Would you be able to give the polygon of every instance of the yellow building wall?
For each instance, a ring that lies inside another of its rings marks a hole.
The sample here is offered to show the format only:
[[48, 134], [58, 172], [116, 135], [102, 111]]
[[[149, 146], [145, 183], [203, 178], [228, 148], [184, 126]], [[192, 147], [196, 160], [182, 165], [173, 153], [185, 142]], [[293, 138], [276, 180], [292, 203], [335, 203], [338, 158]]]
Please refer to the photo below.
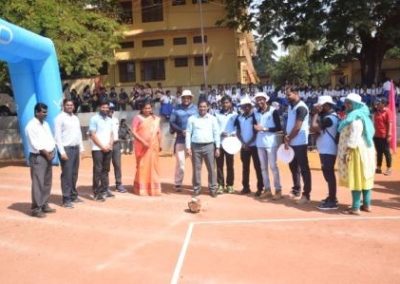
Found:
[[[140, 1], [133, 1], [133, 24], [127, 26], [125, 41], [134, 41], [134, 48], [120, 49], [115, 51], [116, 64], [118, 61], [135, 60], [136, 82], [120, 83], [118, 66], [114, 65], [109, 67], [109, 74], [107, 78], [108, 85], [123, 86], [131, 86], [136, 83], [149, 83], [153, 85], [160, 81], [165, 87], [188, 86], [199, 86], [204, 82], [203, 67], [194, 65], [194, 56], [202, 56], [202, 43], [193, 43], [193, 36], [201, 36], [200, 24], [199, 4], [193, 4], [190, 0], [181, 6], [172, 6], [170, 1], [164, 1], [164, 20], [160, 22], [142, 23]], [[202, 3], [203, 15], [204, 33], [207, 37], [205, 53], [208, 57], [207, 76], [207, 84], [233, 84], [239, 81], [244, 82], [242, 74], [247, 65], [240, 50], [239, 37], [237, 32], [227, 28], [215, 26], [217, 20], [224, 18], [225, 12], [222, 1], [214, 1], [210, 3]], [[144, 59], [165, 59], [165, 80], [147, 82], [141, 80], [140, 61]], [[154, 47], [142, 47], [142, 40], [163, 39], [165, 45]], [[175, 57], [188, 57], [188, 67], [175, 67], [174, 62]], [[186, 37], [187, 45], [173, 45], [173, 38]]]

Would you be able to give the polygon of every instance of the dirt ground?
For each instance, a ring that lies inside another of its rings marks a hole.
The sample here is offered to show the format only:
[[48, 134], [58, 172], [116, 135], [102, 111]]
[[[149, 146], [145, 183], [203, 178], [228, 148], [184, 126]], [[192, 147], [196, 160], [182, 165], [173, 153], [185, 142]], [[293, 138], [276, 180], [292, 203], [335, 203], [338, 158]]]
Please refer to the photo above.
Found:
[[[74, 209], [61, 208], [60, 169], [54, 166], [51, 205], [58, 211], [42, 219], [30, 218], [30, 183], [29, 168], [20, 162], [0, 164], [0, 283], [224, 283], [400, 283], [400, 164], [398, 155], [394, 158], [395, 163], [393, 176], [377, 175], [372, 198], [373, 212], [353, 217], [340, 213], [351, 203], [348, 189], [338, 188], [338, 197], [341, 210], [322, 212], [315, 208], [327, 194], [327, 187], [323, 179], [317, 153], [310, 153], [313, 187], [311, 204], [298, 206], [286, 197], [280, 201], [256, 200], [253, 195], [225, 194], [212, 199], [205, 190], [202, 196], [203, 210], [198, 214], [186, 213], [187, 203], [190, 199], [191, 163], [187, 159], [184, 192], [178, 194], [173, 190], [174, 158], [166, 155], [161, 158], [161, 174], [163, 185], [163, 194], [159, 197], [142, 197], [127, 193], [116, 193], [116, 197], [103, 203], [97, 203], [91, 199], [92, 162], [90, 157], [83, 158], [79, 174], [78, 189], [84, 202], [76, 205]], [[135, 171], [135, 157], [126, 155], [123, 159], [123, 183], [131, 190]], [[287, 195], [292, 185], [288, 165], [280, 164], [283, 193]], [[241, 190], [241, 163], [238, 155], [235, 160], [235, 190]], [[254, 172], [252, 168], [251, 179], [253, 192], [255, 188]], [[206, 173], [203, 167], [204, 186], [206, 181]], [[111, 184], [115, 180], [111, 172]]]

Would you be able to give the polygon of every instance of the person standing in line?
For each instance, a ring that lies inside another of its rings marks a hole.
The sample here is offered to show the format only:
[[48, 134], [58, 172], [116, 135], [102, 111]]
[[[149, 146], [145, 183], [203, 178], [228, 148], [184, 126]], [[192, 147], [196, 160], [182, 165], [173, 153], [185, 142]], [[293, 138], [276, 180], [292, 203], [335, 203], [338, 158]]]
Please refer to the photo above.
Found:
[[[257, 124], [253, 126], [257, 132], [256, 143], [261, 169], [265, 191], [261, 194], [260, 198], [271, 198], [274, 200], [278, 200], [282, 198], [282, 186], [281, 186], [279, 169], [277, 165], [277, 157], [278, 139], [277, 132], [283, 131], [282, 130], [279, 114], [275, 108], [268, 105], [269, 96], [262, 92], [259, 92], [255, 94], [254, 98], [258, 106], [258, 110], [256, 113]], [[268, 167], [269, 166], [273, 175], [275, 192], [275, 195], [272, 194]]]
[[[228, 193], [234, 193], [234, 187], [233, 189], [234, 179], [234, 155], [228, 153], [221, 147], [219, 157], [216, 158], [217, 170], [217, 178], [218, 186], [217, 193], [221, 195], [224, 191]], [[234, 111], [231, 97], [224, 95], [221, 100], [222, 107], [215, 114], [220, 132], [221, 139], [221, 143], [227, 137], [236, 136], [236, 130], [234, 126], [234, 123], [238, 113]], [[226, 171], [227, 169], [226, 183], [224, 176], [224, 161], [226, 161]]]
[[251, 193], [249, 181], [250, 171], [250, 161], [252, 158], [254, 168], [257, 178], [257, 186], [256, 197], [260, 196], [263, 190], [263, 180], [260, 163], [258, 155], [257, 148], [255, 142], [257, 134], [253, 126], [257, 123], [255, 114], [252, 109], [252, 103], [250, 98], [246, 97], [240, 100], [240, 105], [242, 113], [238, 115], [235, 121], [236, 132], [238, 139], [242, 142], [242, 147], [240, 152], [240, 156], [242, 163], [242, 185], [243, 187], [240, 193], [243, 195]]
[[386, 99], [382, 98], [378, 98], [375, 102], [375, 112], [373, 116], [373, 120], [375, 129], [374, 141], [375, 147], [377, 154], [377, 166], [376, 173], [381, 174], [382, 170], [383, 155], [385, 156], [387, 168], [383, 174], [389, 176], [392, 172], [392, 158], [389, 145], [392, 138], [391, 135], [391, 131], [393, 120], [391, 112], [386, 106]]
[[[374, 184], [375, 165], [375, 150], [373, 142], [373, 138], [375, 130], [370, 116], [370, 112], [367, 106], [363, 103], [360, 95], [351, 93], [345, 98], [345, 104], [347, 116], [339, 124], [338, 130], [340, 134], [338, 149], [338, 158], [339, 182], [341, 186], [345, 186], [351, 190], [352, 198], [352, 205], [345, 213], [356, 215], [360, 215], [360, 209], [366, 212], [370, 212], [371, 200], [371, 190]], [[361, 206], [361, 195], [363, 200]]]
[[323, 176], [328, 185], [328, 196], [317, 208], [321, 210], [333, 210], [338, 209], [336, 193], [337, 193], [337, 186], [335, 172], [335, 165], [337, 153], [337, 131], [339, 120], [339, 118], [334, 109], [335, 104], [330, 96], [320, 96], [317, 103], [314, 105], [315, 111], [312, 118], [311, 127], [311, 131], [312, 131], [318, 134], [316, 144], [319, 154]]
[[292, 190], [290, 196], [292, 199], [300, 196], [301, 189], [300, 180], [300, 174], [304, 183], [302, 196], [296, 203], [301, 204], [310, 203], [311, 183], [311, 175], [307, 153], [309, 129], [309, 111], [306, 105], [300, 98], [299, 93], [299, 89], [295, 87], [288, 87], [286, 90], [286, 95], [289, 102], [288, 115], [286, 129], [286, 135], [284, 138], [285, 147], [291, 146], [294, 151], [294, 157], [289, 165], [292, 176], [293, 184]]
[[[113, 103], [109, 103], [109, 117], [111, 118], [113, 127], [113, 140], [112, 159], [111, 159], [114, 171], [115, 181], [116, 186], [115, 187], [116, 192], [125, 193], [128, 192], [122, 184], [122, 180], [121, 159], [121, 142], [119, 139], [119, 121], [117, 117], [114, 117], [115, 107], [116, 107]], [[108, 193], [112, 195], [112, 194], [108, 188]]]
[[55, 139], [57, 146], [61, 167], [61, 186], [63, 198], [62, 202], [62, 206], [66, 208], [72, 208], [74, 207], [73, 203], [82, 202], [82, 201], [78, 196], [76, 185], [77, 184], [80, 161], [80, 153], [84, 151], [82, 137], [81, 127], [79, 119], [74, 113], [74, 102], [70, 99], [64, 99], [63, 104], [63, 111], [55, 119]]
[[121, 118], [118, 132], [118, 136], [121, 143], [121, 153], [126, 154], [124, 155], [128, 154], [131, 155], [132, 153], [133, 148], [132, 143], [132, 132], [126, 122], [126, 119], [122, 119]]
[[199, 195], [201, 191], [201, 172], [202, 162], [204, 159], [208, 174], [208, 186], [211, 197], [217, 197], [217, 183], [215, 167], [215, 158], [220, 155], [220, 134], [217, 121], [215, 117], [208, 113], [209, 106], [207, 101], [200, 101], [198, 104], [198, 114], [189, 117], [187, 125], [186, 144], [186, 150], [188, 155], [192, 157], [192, 163], [193, 173], [192, 177], [193, 193], [193, 198]]
[[132, 124], [132, 131], [135, 138], [134, 143], [134, 148], [136, 160], [136, 173], [134, 183], [134, 188], [133, 190], [135, 194], [142, 195], [156, 196], [161, 195], [161, 186], [159, 174], [159, 155], [161, 142], [160, 125], [160, 118], [154, 115], [152, 111], [152, 101], [150, 100], [143, 101], [141, 105], [139, 105], [140, 110], [140, 114], [134, 117]]
[[29, 162], [32, 184], [31, 188], [32, 196], [32, 216], [40, 218], [46, 217], [46, 213], [54, 213], [56, 210], [52, 208], [48, 205], [48, 200], [50, 195], [52, 184], [52, 161], [55, 155], [56, 144], [52, 133], [48, 124], [45, 120], [47, 116], [47, 111], [48, 107], [43, 103], [37, 103], [34, 108], [34, 113], [35, 117], [30, 120], [25, 129], [25, 134], [27, 138], [29, 150]]
[[108, 191], [109, 185], [109, 174], [112, 155], [113, 143], [113, 126], [111, 118], [109, 116], [109, 103], [106, 99], [99, 102], [100, 111], [90, 119], [89, 128], [89, 132], [92, 143], [93, 174], [93, 183], [94, 199], [95, 201], [104, 202], [106, 197], [113, 197], [115, 196]]
[[182, 191], [182, 184], [184, 176], [186, 154], [185, 156], [185, 143], [187, 123], [189, 118], [193, 115], [197, 114], [197, 107], [192, 103], [193, 99], [193, 96], [190, 90], [183, 90], [181, 96], [180, 95], [181, 102], [173, 111], [170, 118], [170, 133], [176, 133], [176, 139], [174, 147], [174, 152], [176, 160], [175, 173], [174, 181], [175, 185], [175, 189], [178, 193]]

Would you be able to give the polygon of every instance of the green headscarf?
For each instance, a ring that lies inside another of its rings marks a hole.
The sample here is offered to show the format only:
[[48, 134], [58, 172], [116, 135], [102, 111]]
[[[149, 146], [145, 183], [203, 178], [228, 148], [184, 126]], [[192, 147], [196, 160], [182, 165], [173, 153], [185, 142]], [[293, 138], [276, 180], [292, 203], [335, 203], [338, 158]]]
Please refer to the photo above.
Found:
[[349, 113], [348, 111], [346, 118], [341, 121], [338, 127], [338, 131], [341, 132], [342, 129], [354, 121], [358, 119], [362, 120], [363, 128], [363, 132], [362, 134], [365, 141], [369, 148], [373, 145], [373, 138], [375, 131], [373, 123], [371, 119], [370, 112], [368, 108], [365, 104], [352, 101], [351, 100], [352, 105], [352, 109]]

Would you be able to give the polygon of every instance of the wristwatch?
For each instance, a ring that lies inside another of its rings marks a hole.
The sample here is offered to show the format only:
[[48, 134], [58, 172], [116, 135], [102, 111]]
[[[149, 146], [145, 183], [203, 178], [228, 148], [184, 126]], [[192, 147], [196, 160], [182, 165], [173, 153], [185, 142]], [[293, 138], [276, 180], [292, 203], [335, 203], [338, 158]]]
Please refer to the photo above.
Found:
[[269, 129], [264, 127], [262, 130], [263, 132], [267, 132], [268, 130]]

